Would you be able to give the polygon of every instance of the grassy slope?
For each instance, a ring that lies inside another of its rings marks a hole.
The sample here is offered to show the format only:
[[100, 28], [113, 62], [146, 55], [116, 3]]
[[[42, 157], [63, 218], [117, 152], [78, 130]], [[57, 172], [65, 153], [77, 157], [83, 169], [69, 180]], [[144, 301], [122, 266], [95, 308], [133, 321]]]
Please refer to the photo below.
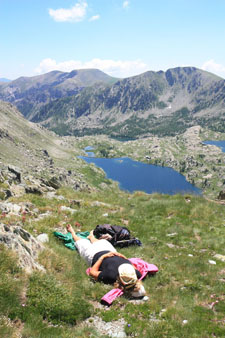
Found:
[[41, 149], [47, 149], [52, 156], [57, 150], [59, 157], [63, 157], [64, 150], [60, 151], [60, 146], [57, 146], [58, 137], [52, 133], [50, 133], [46, 130], [28, 121], [17, 111], [15, 107], [10, 104], [0, 101], [0, 115], [1, 119], [0, 124], [0, 129], [8, 133], [8, 137], [4, 137], [1, 141], [0, 146], [1, 158], [6, 162], [10, 163], [12, 161], [15, 165], [17, 161], [21, 166], [26, 159], [26, 151], [31, 151], [30, 158], [33, 151], [37, 151]]
[[[42, 211], [50, 210], [52, 215], [38, 222], [28, 215], [23, 227], [35, 235], [46, 231], [50, 237], [50, 243], [46, 245], [46, 249], [38, 259], [47, 269], [47, 275], [36, 273], [29, 277], [15, 267], [15, 259], [11, 259], [11, 254], [1, 247], [0, 304], [9, 304], [1, 307], [2, 314], [12, 319], [7, 326], [4, 318], [0, 322], [0, 336], [13, 336], [13, 332], [20, 332], [23, 337], [82, 337], [99, 336], [92, 328], [82, 327], [82, 321], [92, 315], [97, 315], [106, 321], [116, 320], [122, 317], [132, 326], [125, 328], [128, 335], [139, 337], [223, 337], [225, 333], [224, 324], [225, 296], [224, 292], [225, 270], [224, 262], [214, 259], [215, 253], [224, 254], [225, 216], [225, 207], [214, 202], [209, 202], [201, 197], [185, 196], [148, 195], [143, 193], [128, 195], [114, 188], [112, 192], [78, 193], [62, 188], [58, 193], [67, 197], [67, 202], [47, 199], [30, 195], [19, 200], [29, 200]], [[79, 220], [82, 230], [90, 230], [98, 224], [104, 223], [121, 224], [126, 223], [134, 236], [139, 237], [143, 243], [143, 247], [132, 247], [119, 250], [129, 257], [140, 257], [159, 266], [159, 272], [153, 277], [147, 277], [144, 283], [149, 296], [149, 301], [139, 305], [133, 304], [124, 298], [117, 299], [107, 311], [96, 306], [102, 297], [111, 287], [105, 285], [91, 282], [85, 273], [85, 265], [77, 253], [65, 248], [52, 234], [54, 229], [68, 222], [74, 223]], [[67, 213], [59, 212], [59, 205], [70, 205], [72, 198], [81, 200], [81, 206], [73, 216]], [[97, 200], [106, 203], [106, 206], [92, 206], [92, 202]], [[14, 223], [15, 219], [2, 218], [2, 222], [7, 224]], [[217, 265], [210, 265], [209, 260], [215, 260]], [[25, 288], [26, 296], [20, 297]], [[108, 217], [103, 217], [106, 212]], [[184, 320], [189, 321], [185, 325]]]

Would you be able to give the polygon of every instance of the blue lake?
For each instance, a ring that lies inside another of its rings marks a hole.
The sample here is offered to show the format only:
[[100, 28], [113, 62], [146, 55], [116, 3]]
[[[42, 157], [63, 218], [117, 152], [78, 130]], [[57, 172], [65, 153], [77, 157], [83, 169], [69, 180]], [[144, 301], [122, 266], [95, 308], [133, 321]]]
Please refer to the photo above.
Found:
[[221, 148], [224, 153], [225, 151], [225, 140], [221, 141], [212, 141], [208, 140], [210, 141], [204, 141], [203, 143], [205, 144], [214, 145]]
[[[172, 195], [178, 193], [184, 193], [201, 194], [201, 190], [197, 188], [187, 181], [185, 177], [174, 170], [175, 169], [148, 164], [132, 160], [129, 158], [100, 158], [79, 156], [88, 163], [94, 163], [98, 167], [102, 168], [105, 172], [107, 177], [118, 182], [121, 189], [129, 192], [140, 191], [144, 191], [147, 193], [152, 193], [157, 192]], [[91, 150], [90, 148], [85, 150]]]

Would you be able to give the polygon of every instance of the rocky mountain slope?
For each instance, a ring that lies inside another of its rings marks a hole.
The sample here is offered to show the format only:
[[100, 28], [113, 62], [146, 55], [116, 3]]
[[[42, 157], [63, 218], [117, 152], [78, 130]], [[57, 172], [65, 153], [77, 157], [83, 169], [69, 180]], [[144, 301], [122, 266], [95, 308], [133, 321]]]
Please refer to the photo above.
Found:
[[155, 72], [151, 71], [136, 76], [119, 80], [111, 77], [98, 70], [75, 70], [69, 73], [55, 71], [39, 76], [28, 78], [23, 77], [9, 83], [0, 83], [0, 99], [11, 102], [16, 105], [25, 117], [34, 122], [40, 122], [46, 127], [62, 135], [74, 135], [107, 134], [111, 136], [135, 138], [148, 135], [168, 136], [183, 132], [189, 127], [196, 125], [206, 126], [216, 131], [225, 131], [224, 119], [225, 113], [225, 80], [208, 72], [192, 67], [180, 67], [164, 71]]
[[173, 135], [184, 132], [190, 126], [197, 125], [208, 126], [217, 130], [223, 131], [224, 127], [225, 95], [225, 81], [215, 75], [192, 67], [170, 69], [165, 72], [149, 72], [136, 76], [118, 81], [110, 86], [93, 86], [85, 89], [76, 95], [54, 101], [42, 107], [32, 119], [36, 122], [40, 122], [47, 127], [61, 134], [69, 134], [80, 135], [102, 133], [117, 137], [135, 137], [152, 134], [162, 135]]
[[0, 199], [5, 199], [11, 196], [19, 196], [25, 193], [34, 193], [40, 195], [49, 191], [53, 191], [63, 185], [69, 185], [76, 190], [90, 189], [83, 177], [82, 172], [82, 164], [80, 160], [75, 157], [77, 152], [76, 147], [72, 148], [70, 142], [63, 138], [59, 139], [54, 133], [47, 130], [40, 126], [26, 120], [11, 104], [0, 101]]
[[[90, 166], [76, 156], [84, 154], [83, 149], [87, 146], [94, 146], [96, 157], [120, 157], [127, 156], [139, 161], [173, 168], [185, 176], [189, 182], [202, 189], [204, 194], [213, 198], [217, 198], [220, 192], [225, 189], [224, 163], [225, 154], [218, 147], [204, 144], [202, 141], [209, 139], [224, 139], [224, 134], [212, 132], [203, 129], [199, 126], [188, 128], [185, 133], [172, 137], [161, 137], [153, 136], [133, 141], [122, 142], [103, 136], [87, 136], [82, 138], [71, 136], [60, 137], [39, 125], [26, 120], [11, 104], [0, 101], [0, 180], [4, 183], [4, 178], [9, 176], [11, 184], [0, 184], [0, 197], [5, 198], [12, 195], [32, 191], [38, 194], [65, 185], [69, 185], [75, 189], [90, 189], [90, 184], [98, 182], [100, 186], [107, 188], [108, 181], [104, 179], [104, 172], [94, 166]], [[14, 181], [21, 186], [14, 187]]]
[[85, 70], [76, 70], [69, 72], [53, 71], [46, 74], [33, 77], [21, 77], [9, 83], [0, 83], [0, 98], [1, 100], [10, 102], [17, 106], [17, 107], [26, 118], [31, 119], [40, 108], [42, 106], [56, 99], [70, 96], [76, 94], [86, 87], [91, 86], [97, 83], [111, 83], [117, 80], [96, 69], [91, 69]]

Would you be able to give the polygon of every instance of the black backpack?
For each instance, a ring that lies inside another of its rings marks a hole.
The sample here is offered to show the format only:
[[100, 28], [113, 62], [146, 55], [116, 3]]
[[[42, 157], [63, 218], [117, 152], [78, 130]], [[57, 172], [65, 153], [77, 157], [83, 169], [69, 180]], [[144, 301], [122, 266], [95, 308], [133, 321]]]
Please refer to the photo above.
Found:
[[112, 237], [108, 240], [112, 245], [116, 246], [123, 247], [131, 245], [142, 245], [142, 244], [139, 239], [133, 238], [131, 238], [130, 233], [130, 231], [125, 227], [120, 226], [116, 225], [105, 224], [101, 225], [97, 225], [95, 229], [94, 230], [94, 234], [96, 238], [100, 238], [103, 234], [108, 234]]

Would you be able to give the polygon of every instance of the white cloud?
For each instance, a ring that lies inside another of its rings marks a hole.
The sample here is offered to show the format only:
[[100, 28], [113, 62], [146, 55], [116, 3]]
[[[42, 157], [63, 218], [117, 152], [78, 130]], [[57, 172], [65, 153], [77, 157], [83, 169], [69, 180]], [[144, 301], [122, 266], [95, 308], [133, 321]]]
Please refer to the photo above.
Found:
[[88, 6], [87, 2], [85, 1], [80, 1], [74, 5], [71, 9], [66, 9], [62, 8], [54, 10], [55, 9], [49, 9], [49, 14], [55, 21], [60, 22], [67, 22], [65, 21], [72, 22], [78, 22], [83, 20], [86, 14], [86, 10]]
[[55, 59], [47, 58], [42, 60], [39, 65], [34, 71], [37, 74], [41, 74], [46, 73], [53, 70], [58, 70], [66, 72], [69, 72], [75, 69], [87, 69], [92, 68], [99, 69], [108, 74], [112, 76], [119, 77], [127, 77], [140, 74], [148, 70], [149, 66], [140, 60], [129, 61], [113, 60], [104, 60], [96, 58], [86, 62], [84, 62], [77, 60], [70, 60], [62, 62], [57, 63]]
[[96, 16], [92, 16], [89, 20], [90, 21], [95, 21], [100, 19], [100, 15], [94, 15]]
[[211, 72], [220, 76], [224, 78], [225, 76], [225, 66], [217, 63], [212, 59], [207, 61], [201, 66], [201, 69]]
[[71, 70], [78, 69], [82, 68], [82, 63], [78, 61], [73, 60], [62, 62], [57, 63], [56, 60], [49, 58], [45, 58], [47, 59], [42, 60], [39, 65], [34, 71], [37, 74], [41, 74], [49, 72], [54, 70], [58, 70], [66, 72], [70, 72]]
[[129, 1], [124, 1], [123, 4], [123, 8], [125, 9], [129, 7]]

